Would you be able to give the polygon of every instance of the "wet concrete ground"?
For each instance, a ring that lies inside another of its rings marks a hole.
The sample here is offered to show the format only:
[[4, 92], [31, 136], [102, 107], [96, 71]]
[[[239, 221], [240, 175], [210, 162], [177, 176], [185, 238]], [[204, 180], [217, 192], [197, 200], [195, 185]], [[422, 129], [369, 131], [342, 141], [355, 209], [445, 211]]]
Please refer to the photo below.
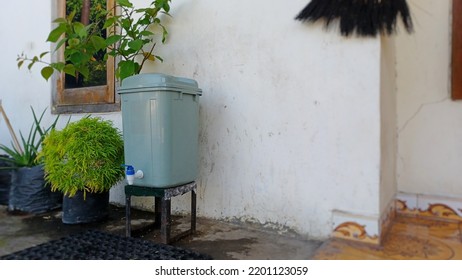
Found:
[[[304, 260], [311, 259], [322, 242], [315, 240], [308, 240], [294, 233], [288, 232], [282, 232], [254, 224], [232, 223], [198, 217], [197, 222], [197, 231], [194, 236], [185, 238], [171, 245], [191, 249], [211, 256], [217, 260]], [[111, 204], [110, 216], [105, 221], [91, 224], [73, 225], [64, 225], [61, 220], [61, 210], [38, 215], [8, 213], [5, 206], [0, 206], [0, 256], [8, 254], [74, 233], [92, 229], [97, 229], [115, 234], [124, 235], [125, 229], [125, 208]], [[132, 225], [136, 237], [158, 242], [160, 238], [159, 229], [141, 230], [151, 223], [154, 213], [132, 209]], [[173, 217], [173, 230], [183, 230], [188, 227], [189, 217]]]

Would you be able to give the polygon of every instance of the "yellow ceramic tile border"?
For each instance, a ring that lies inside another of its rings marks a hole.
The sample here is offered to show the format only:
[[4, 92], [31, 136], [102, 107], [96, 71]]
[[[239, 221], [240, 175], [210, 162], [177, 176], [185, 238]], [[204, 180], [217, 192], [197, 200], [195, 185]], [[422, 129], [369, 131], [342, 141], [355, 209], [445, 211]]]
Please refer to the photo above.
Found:
[[337, 238], [361, 242], [369, 244], [380, 245], [390, 230], [393, 222], [397, 215], [402, 215], [447, 221], [458, 222], [462, 222], [462, 198], [451, 198], [418, 194], [413, 194], [399, 193], [394, 200], [391, 201], [389, 205], [379, 219], [365, 216], [337, 211], [333, 211], [340, 213], [333, 230], [332, 237]]
[[[456, 210], [444, 203], [439, 203], [429, 204], [427, 208], [423, 209], [420, 209], [416, 207], [408, 207], [407, 202], [408, 201], [397, 199], [396, 202], [397, 213], [402, 215], [413, 216], [417, 216], [442, 220], [445, 220], [458, 222], [462, 221], [462, 218]], [[462, 208], [457, 210], [462, 211]]]
[[382, 239], [383, 241], [391, 226], [393, 221], [396, 216], [395, 205], [394, 200], [391, 200], [386, 209], [379, 219], [376, 217], [369, 217], [338, 211], [334, 211], [334, 217], [336, 212], [341, 214], [336, 215], [343, 217], [335, 219], [341, 221], [333, 230], [332, 237], [376, 245], [381, 245]]
[[350, 240], [362, 242], [370, 244], [379, 245], [380, 241], [377, 235], [370, 236], [366, 231], [366, 227], [355, 222], [344, 222], [336, 227], [333, 232], [332, 237], [337, 238]]

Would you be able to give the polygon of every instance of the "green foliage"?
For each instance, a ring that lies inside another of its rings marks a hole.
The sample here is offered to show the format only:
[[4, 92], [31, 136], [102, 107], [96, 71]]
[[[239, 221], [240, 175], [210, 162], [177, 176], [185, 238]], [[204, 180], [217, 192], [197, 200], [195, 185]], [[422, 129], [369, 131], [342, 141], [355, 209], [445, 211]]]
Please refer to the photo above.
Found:
[[53, 130], [46, 136], [43, 142], [43, 147], [39, 155], [44, 164], [45, 178], [51, 185], [53, 191], [60, 191], [71, 197], [79, 190], [85, 192], [97, 193], [107, 191], [124, 176], [123, 161], [124, 145], [121, 132], [113, 126], [112, 122], [100, 118], [87, 116], [76, 122], [71, 122], [61, 131]]
[[[169, 0], [154, 0], [147, 8], [135, 8], [129, 0], [116, 0], [116, 7], [110, 10], [98, 9], [93, 13], [94, 21], [86, 26], [75, 20], [77, 9], [64, 18], [59, 18], [54, 21], [57, 25], [49, 34], [47, 40], [56, 44], [54, 52], [64, 46], [64, 61], [48, 63], [41, 58], [49, 52], [30, 58], [23, 54], [19, 55], [17, 59], [19, 69], [27, 60], [29, 70], [37, 63], [45, 63], [40, 74], [47, 80], [51, 77], [54, 71], [63, 72], [76, 77], [79, 73], [85, 77], [89, 76], [91, 63], [99, 51], [107, 50], [103, 60], [106, 61], [109, 56], [122, 58], [116, 68], [115, 74], [120, 81], [130, 76], [140, 73], [146, 61], [163, 60], [158, 56], [153, 54], [155, 46], [153, 30], [157, 27], [161, 29], [161, 42], [164, 43], [168, 34], [167, 30], [161, 22], [160, 14], [168, 14], [170, 9]], [[106, 36], [101, 35], [101, 25], [107, 29]], [[113, 13], [116, 10], [121, 10], [120, 14]]]
[[[83, 6], [82, 0], [66, 0], [66, 10], [71, 11], [75, 11], [75, 18], [79, 19], [81, 18], [81, 14], [82, 4]], [[106, 0], [92, 0], [91, 3], [95, 8], [90, 10], [90, 18], [97, 18], [99, 15], [101, 10], [106, 8]]]
[[[32, 167], [41, 163], [38, 160], [38, 154], [41, 147], [44, 139], [49, 132], [54, 129], [59, 118], [59, 116], [57, 116], [53, 123], [47, 128], [41, 127], [41, 122], [46, 111], [46, 108], [38, 118], [34, 110], [31, 106], [31, 108], [34, 120], [26, 139], [20, 131], [20, 135], [22, 147], [22, 151], [18, 150], [16, 147], [10, 148], [0, 143], [0, 150], [3, 150], [11, 158], [7, 158], [4, 160], [10, 162], [14, 165], [9, 168], [27, 167]], [[1, 168], [2, 169], [6, 169], [9, 167]]]

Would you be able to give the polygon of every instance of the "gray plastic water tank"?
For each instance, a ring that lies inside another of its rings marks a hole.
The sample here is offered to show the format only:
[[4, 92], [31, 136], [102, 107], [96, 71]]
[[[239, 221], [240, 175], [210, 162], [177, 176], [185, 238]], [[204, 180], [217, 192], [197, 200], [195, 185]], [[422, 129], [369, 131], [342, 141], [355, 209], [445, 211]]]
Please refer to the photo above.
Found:
[[191, 79], [177, 77], [161, 74], [140, 74], [124, 79], [118, 92], [121, 97], [124, 145], [125, 151], [125, 163], [132, 166], [137, 170], [142, 170], [145, 176], [141, 179], [135, 179], [134, 185], [158, 188], [180, 185], [196, 180], [198, 175], [198, 163], [199, 97], [202, 93], [198, 86], [197, 82]]

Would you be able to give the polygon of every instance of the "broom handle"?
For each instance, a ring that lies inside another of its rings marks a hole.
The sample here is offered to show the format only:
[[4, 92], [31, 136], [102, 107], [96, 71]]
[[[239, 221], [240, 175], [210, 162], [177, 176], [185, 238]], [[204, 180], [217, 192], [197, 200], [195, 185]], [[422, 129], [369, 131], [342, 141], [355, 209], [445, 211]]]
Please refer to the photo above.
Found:
[[24, 153], [15, 134], [10, 122], [2, 106], [2, 103], [0, 98], [0, 111], [7, 125], [12, 138], [15, 146], [17, 150], [21, 153]]

